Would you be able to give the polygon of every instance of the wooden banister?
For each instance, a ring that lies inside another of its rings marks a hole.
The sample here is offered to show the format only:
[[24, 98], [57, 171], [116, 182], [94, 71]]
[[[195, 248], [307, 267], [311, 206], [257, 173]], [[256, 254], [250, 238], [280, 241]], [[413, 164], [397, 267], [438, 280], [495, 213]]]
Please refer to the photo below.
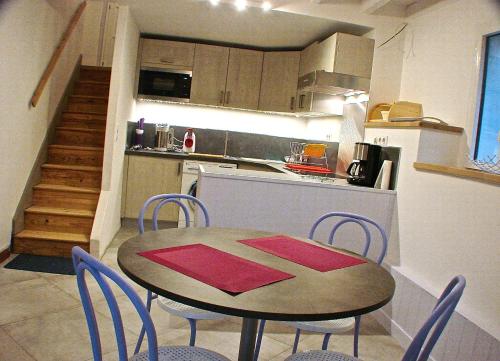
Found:
[[37, 86], [31, 99], [31, 103], [32, 107], [36, 106], [47, 83], [64, 49], [64, 48], [68, 41], [82, 14], [86, 6], [86, 1], [83, 1], [79, 6], [73, 15], [67, 27], [67, 28], [53, 54]]

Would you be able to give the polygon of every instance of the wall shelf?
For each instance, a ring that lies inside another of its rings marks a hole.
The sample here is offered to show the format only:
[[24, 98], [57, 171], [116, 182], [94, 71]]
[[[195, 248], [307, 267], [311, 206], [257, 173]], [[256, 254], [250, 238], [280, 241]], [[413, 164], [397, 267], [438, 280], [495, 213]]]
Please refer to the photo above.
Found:
[[431, 129], [450, 132], [457, 133], [463, 133], [463, 128], [459, 127], [451, 126], [428, 121], [423, 120], [421, 121], [397, 122], [381, 121], [371, 121], [365, 123], [365, 128], [385, 128], [408, 129]]
[[500, 185], [500, 175], [496, 174], [489, 173], [479, 170], [464, 168], [441, 165], [441, 164], [415, 162], [413, 165], [416, 170], [433, 172], [448, 175], [475, 180], [496, 185]]

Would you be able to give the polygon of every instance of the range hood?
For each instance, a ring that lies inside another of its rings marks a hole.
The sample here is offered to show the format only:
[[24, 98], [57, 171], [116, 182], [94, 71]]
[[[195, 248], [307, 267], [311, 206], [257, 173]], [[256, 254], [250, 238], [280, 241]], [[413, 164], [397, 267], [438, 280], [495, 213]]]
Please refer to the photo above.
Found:
[[331, 95], [342, 95], [346, 96], [364, 93], [368, 93], [370, 88], [370, 78], [366, 78], [350, 75], [331, 72], [327, 72], [323, 70], [318, 70], [309, 73], [299, 78], [298, 85], [298, 90], [303, 93], [308, 92], [315, 93], [319, 93]]

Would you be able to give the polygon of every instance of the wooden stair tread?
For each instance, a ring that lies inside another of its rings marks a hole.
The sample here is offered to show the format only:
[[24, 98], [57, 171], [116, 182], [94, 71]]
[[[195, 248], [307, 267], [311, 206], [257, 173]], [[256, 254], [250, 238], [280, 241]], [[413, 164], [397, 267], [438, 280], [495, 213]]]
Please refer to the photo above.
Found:
[[70, 96], [73, 98], [82, 98], [89, 99], [104, 100], [108, 101], [108, 97], [107, 96], [103, 96], [85, 95], [74, 94]]
[[94, 218], [95, 214], [95, 211], [77, 209], [63, 208], [50, 207], [42, 206], [32, 206], [24, 210], [29, 213], [44, 214], [53, 215], [66, 216], [83, 217], [90, 218]]
[[[88, 116], [90, 115], [86, 112], [70, 111], [65, 111], [64, 110], [63, 115], [79, 115]], [[106, 115], [102, 114], [90, 114], [94, 116], [95, 117], [100, 118], [105, 118], [101, 120], [105, 121], [106, 119]]]
[[109, 81], [104, 81], [86, 80], [78, 80], [77, 83], [82, 84], [99, 85], [109, 85]]
[[93, 128], [86, 128], [68, 127], [56, 127], [56, 130], [65, 131], [73, 131], [91, 133], [105, 133], [105, 129]]
[[41, 183], [34, 186], [34, 189], [43, 190], [63, 191], [66, 192], [82, 193], [95, 194], [100, 194], [101, 189], [97, 188], [73, 187], [71, 186], [52, 184]]
[[102, 147], [81, 146], [68, 145], [56, 144], [53, 144], [49, 145], [49, 148], [54, 149], [70, 150], [79, 151], [104, 151], [104, 148]]
[[103, 71], [107, 72], [111, 72], [111, 67], [94, 66], [88, 65], [83, 65], [79, 68], [85, 70]]
[[80, 233], [74, 233], [54, 232], [34, 230], [23, 230], [15, 235], [16, 237], [21, 238], [26, 238], [42, 240], [54, 240], [63, 242], [78, 243], [90, 243], [90, 238], [88, 235]]
[[100, 172], [102, 171], [102, 167], [89, 166], [69, 165], [59, 164], [46, 163], [41, 166], [41, 167], [47, 169], [69, 170], [81, 171], [94, 172]]

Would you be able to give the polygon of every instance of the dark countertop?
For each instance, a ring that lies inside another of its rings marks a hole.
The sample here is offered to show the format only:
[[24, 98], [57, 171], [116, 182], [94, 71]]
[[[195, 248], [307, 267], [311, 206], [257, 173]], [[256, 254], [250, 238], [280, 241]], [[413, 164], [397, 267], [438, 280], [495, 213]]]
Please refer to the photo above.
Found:
[[284, 164], [284, 162], [273, 160], [254, 159], [211, 154], [175, 152], [163, 152], [152, 150], [142, 150], [126, 150], [124, 154], [128, 155], [141, 156], [165, 158], [188, 160], [209, 161], [223, 163], [232, 163], [263, 166], [261, 167], [277, 171], [275, 167], [268, 164], [273, 163]]

